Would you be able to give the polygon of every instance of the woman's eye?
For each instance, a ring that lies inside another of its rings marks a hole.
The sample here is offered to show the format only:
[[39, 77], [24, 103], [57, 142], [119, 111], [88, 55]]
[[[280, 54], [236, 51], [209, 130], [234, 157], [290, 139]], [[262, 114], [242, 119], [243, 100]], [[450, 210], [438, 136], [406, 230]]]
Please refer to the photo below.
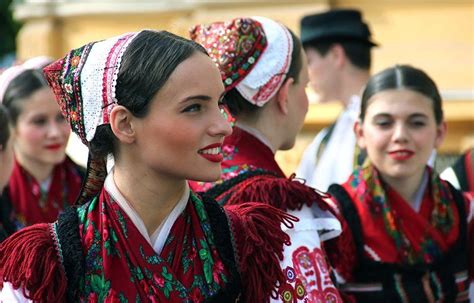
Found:
[[202, 107], [201, 104], [196, 104], [198, 103], [194, 104], [188, 106], [181, 111], [183, 112], [196, 112], [200, 111]]
[[391, 124], [391, 122], [387, 120], [378, 120], [380, 121], [375, 121], [375, 124], [380, 127], [385, 128], [390, 126]]
[[56, 122], [60, 123], [65, 122], [66, 122], [66, 119], [61, 115], [63, 114], [58, 114], [60, 115], [56, 116]]
[[418, 121], [414, 120], [416, 121], [411, 121], [411, 123], [410, 124], [415, 127], [419, 128], [424, 126], [427, 124], [423, 121], [419, 121], [418, 119]]
[[36, 118], [38, 119], [33, 119], [32, 122], [33, 124], [38, 126], [42, 126], [47, 124], [47, 119], [41, 118]]

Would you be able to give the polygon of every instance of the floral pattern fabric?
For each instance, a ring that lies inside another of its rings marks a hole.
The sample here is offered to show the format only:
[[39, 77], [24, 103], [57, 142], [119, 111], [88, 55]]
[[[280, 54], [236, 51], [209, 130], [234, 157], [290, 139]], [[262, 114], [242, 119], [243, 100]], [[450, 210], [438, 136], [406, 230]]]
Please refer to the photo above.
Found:
[[101, 195], [78, 209], [83, 249], [85, 253], [85, 278], [82, 283], [81, 302], [202, 302], [217, 293], [228, 280], [228, 273], [217, 252], [208, 217], [201, 200], [192, 193], [186, 208], [173, 225], [162, 252], [158, 255], [140, 233], [131, 220], [104, 189]]

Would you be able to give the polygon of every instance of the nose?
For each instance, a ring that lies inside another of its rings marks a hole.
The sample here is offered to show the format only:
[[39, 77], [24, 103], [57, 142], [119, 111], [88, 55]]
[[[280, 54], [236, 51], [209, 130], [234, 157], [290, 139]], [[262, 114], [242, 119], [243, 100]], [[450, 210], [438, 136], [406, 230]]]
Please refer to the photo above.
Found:
[[50, 138], [54, 138], [61, 137], [62, 133], [63, 133], [64, 123], [59, 122], [55, 121], [51, 121], [49, 124], [48, 129], [48, 135]]
[[213, 120], [210, 127], [209, 128], [209, 134], [212, 136], [221, 136], [223, 137], [228, 136], [233, 133], [232, 132], [232, 127], [230, 119], [231, 119], [230, 113], [227, 112], [225, 113], [220, 109], [219, 108], [215, 115], [213, 115]]
[[408, 137], [407, 128], [405, 124], [403, 123], [396, 123], [394, 129], [393, 138], [395, 142], [399, 143], [403, 143], [408, 141]]

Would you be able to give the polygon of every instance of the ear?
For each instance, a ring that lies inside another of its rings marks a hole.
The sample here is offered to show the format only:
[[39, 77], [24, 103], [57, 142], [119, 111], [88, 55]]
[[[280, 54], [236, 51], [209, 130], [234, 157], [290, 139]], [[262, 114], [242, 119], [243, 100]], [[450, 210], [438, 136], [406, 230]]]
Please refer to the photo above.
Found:
[[135, 134], [132, 123], [131, 123], [133, 116], [128, 109], [120, 105], [116, 105], [112, 110], [110, 114], [110, 124], [112, 131], [119, 141], [126, 143], [133, 143], [135, 139]]
[[446, 135], [447, 130], [447, 126], [446, 122], [443, 121], [440, 125], [437, 126], [435, 143], [434, 146], [436, 148], [440, 147], [443, 142]]
[[354, 125], [353, 129], [355, 134], [357, 143], [359, 147], [359, 148], [364, 149], [366, 148], [365, 135], [363, 130], [362, 123], [360, 120], [357, 120]]
[[335, 61], [336, 66], [340, 67], [344, 66], [344, 65], [346, 61], [346, 57], [344, 49], [340, 44], [334, 44], [334, 45], [331, 49], [331, 53], [333, 57], [334, 63]]
[[277, 99], [278, 109], [285, 115], [289, 114], [288, 113], [288, 99], [290, 86], [294, 83], [294, 79], [290, 77], [291, 78], [287, 78], [281, 86], [276, 95]]

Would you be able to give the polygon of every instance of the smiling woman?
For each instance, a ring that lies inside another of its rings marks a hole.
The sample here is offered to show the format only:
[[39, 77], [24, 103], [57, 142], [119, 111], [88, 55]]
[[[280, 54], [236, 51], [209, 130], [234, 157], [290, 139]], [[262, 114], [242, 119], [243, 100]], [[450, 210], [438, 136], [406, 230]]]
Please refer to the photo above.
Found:
[[340, 238], [325, 243], [329, 258], [341, 278], [341, 289], [345, 294], [353, 297], [356, 302], [415, 302], [469, 302], [468, 291], [474, 272], [474, 256], [472, 249], [474, 242], [474, 202], [443, 180], [426, 164], [433, 150], [440, 146], [446, 133], [446, 126], [443, 118], [442, 101], [436, 86], [429, 76], [419, 69], [403, 65], [389, 68], [373, 76], [369, 81], [363, 93], [359, 120], [354, 127], [359, 146], [367, 151], [368, 159], [363, 167], [357, 169], [343, 185], [332, 185], [329, 190], [341, 216], [343, 231]]
[[[273, 289], [284, 281], [277, 259], [282, 258], [283, 245], [289, 243], [289, 238], [281, 229], [281, 224], [291, 227], [295, 218], [269, 206], [256, 203], [240, 206], [221, 208], [215, 201], [201, 198], [189, 189], [187, 179], [214, 181], [220, 176], [221, 146], [225, 136], [231, 134], [231, 127], [220, 103], [224, 90], [217, 68], [200, 45], [167, 32], [145, 30], [91, 43], [70, 52], [67, 56], [45, 68], [45, 73], [63, 113], [73, 130], [90, 149], [88, 168], [77, 206], [67, 211], [53, 224], [38, 224], [22, 230], [6, 240], [0, 248], [0, 272], [3, 283], [0, 300], [19, 302], [30, 300], [42, 302], [84, 301], [93, 302], [232, 302], [254, 297], [257, 302], [267, 302]], [[115, 165], [107, 172], [105, 159], [113, 155]]]
[[[10, 217], [14, 218], [16, 222], [16, 229], [36, 223], [47, 222], [53, 222], [61, 211], [74, 202], [79, 192], [83, 175], [82, 169], [68, 158], [65, 153], [66, 144], [70, 133], [70, 128], [61, 113], [52, 91], [49, 87], [43, 75], [39, 70], [23, 68], [22, 72], [15, 76], [7, 85], [2, 99], [11, 116], [13, 140], [13, 146], [15, 157], [13, 172], [2, 198], [2, 209], [11, 209]], [[23, 67], [13, 67], [18, 70]], [[1, 82], [7, 78], [2, 78]]]

